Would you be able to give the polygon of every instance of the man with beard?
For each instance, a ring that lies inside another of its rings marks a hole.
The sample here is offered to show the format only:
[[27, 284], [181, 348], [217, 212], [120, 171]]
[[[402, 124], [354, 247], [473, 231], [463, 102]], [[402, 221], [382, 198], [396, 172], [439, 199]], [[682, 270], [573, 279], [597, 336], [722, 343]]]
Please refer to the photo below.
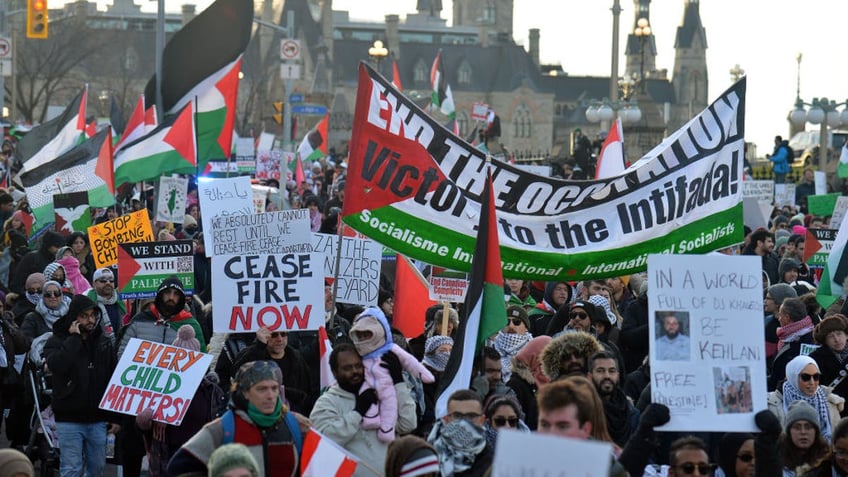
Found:
[[575, 331], [569, 333], [565, 333], [552, 340], [542, 351], [540, 357], [542, 372], [552, 381], [572, 375], [585, 376], [588, 371], [588, 358], [603, 349], [599, 341], [591, 334], [581, 331]]
[[591, 380], [603, 403], [608, 432], [616, 444], [623, 447], [637, 427], [639, 418], [639, 412], [631, 402], [619, 385], [620, 379], [620, 372], [618, 368], [618, 362], [612, 354], [606, 351], [601, 351], [591, 356], [589, 360], [589, 372], [587, 377]]
[[779, 263], [777, 255], [774, 252], [774, 235], [766, 229], [761, 228], [751, 233], [748, 246], [743, 249], [742, 255], [756, 255], [762, 257], [762, 265], [763, 271], [767, 274], [770, 283], [779, 283], [778, 268]]
[[438, 420], [427, 439], [438, 452], [441, 475], [445, 477], [481, 477], [487, 474], [493, 461], [494, 451], [487, 443], [483, 426], [485, 419], [482, 402], [476, 392], [466, 389], [462, 389], [452, 393], [448, 398], [447, 414]]
[[680, 331], [680, 321], [676, 312], [658, 312], [657, 314], [660, 319], [664, 331], [664, 335], [656, 339], [656, 356], [658, 360], [688, 361], [690, 357], [690, 338]]
[[[330, 388], [317, 399], [310, 416], [313, 427], [357, 457], [361, 461], [379, 467], [385, 461], [388, 445], [377, 438], [378, 429], [365, 430], [362, 426], [362, 419], [371, 405], [378, 402], [376, 391], [372, 388], [360, 392], [364, 379], [364, 370], [362, 359], [353, 345], [349, 343], [341, 343], [332, 350], [329, 359], [330, 368], [336, 381]], [[398, 402], [398, 416], [396, 424], [396, 431], [398, 435], [409, 433], [416, 428], [416, 408], [407, 386], [403, 379], [401, 363], [392, 352], [383, 354], [381, 366], [387, 368], [393, 380]], [[364, 466], [359, 466], [354, 474], [355, 477], [373, 477], [373, 472]]]
[[112, 331], [117, 334], [121, 327], [121, 322], [123, 317], [126, 313], [126, 307], [123, 301], [119, 300], [115, 287], [115, 278], [111, 269], [107, 268], [100, 268], [95, 271], [92, 278], [93, 288], [89, 290], [86, 294], [92, 301], [96, 302], [101, 311], [102, 315], [111, 327]]

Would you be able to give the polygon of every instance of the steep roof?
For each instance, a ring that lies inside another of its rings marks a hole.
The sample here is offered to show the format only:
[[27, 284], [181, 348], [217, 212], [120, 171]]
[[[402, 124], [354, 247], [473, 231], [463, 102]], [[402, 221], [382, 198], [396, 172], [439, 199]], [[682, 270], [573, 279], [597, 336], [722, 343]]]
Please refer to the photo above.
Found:
[[[699, 2], [696, 0], [688, 0], [685, 5], [683, 21], [682, 25], [678, 27], [675, 40], [674, 48], [686, 49], [692, 47], [692, 43], [696, 33], [704, 31], [700, 16], [699, 9]], [[706, 36], [702, 34], [702, 40], [706, 48]]]

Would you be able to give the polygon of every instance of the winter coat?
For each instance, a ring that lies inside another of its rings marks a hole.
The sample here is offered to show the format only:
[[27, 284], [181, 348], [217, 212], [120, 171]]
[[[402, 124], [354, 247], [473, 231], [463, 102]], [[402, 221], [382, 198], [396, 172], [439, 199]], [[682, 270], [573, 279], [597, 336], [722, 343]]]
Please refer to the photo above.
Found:
[[[822, 385], [821, 387], [825, 392], [829, 417], [831, 424], [831, 429], [835, 428], [836, 424], [841, 420], [840, 414], [844, 407], [845, 399], [833, 393], [830, 387]], [[782, 391], [777, 390], [768, 393], [767, 398], [768, 409], [777, 417], [781, 424], [785, 429], [785, 420]]]
[[815, 344], [812, 331], [802, 336], [797, 340], [784, 344], [782, 348], [778, 350], [774, 358], [770, 372], [767, 381], [767, 390], [774, 391], [785, 378], [785, 369], [788, 362], [800, 355], [801, 344]]
[[[48, 233], [54, 234], [56, 232], [47, 232], [42, 238], [40, 248], [24, 255], [18, 264], [14, 275], [10, 274], [9, 287], [10, 291], [17, 293], [23, 297], [26, 291], [25, 286], [26, 280], [30, 274], [43, 272], [47, 265], [55, 260], [55, 254], [49, 252], [49, 241], [45, 239]], [[62, 241], [61, 236], [59, 238], [60, 244]]]
[[593, 354], [603, 349], [602, 345], [595, 337], [588, 333], [582, 332], [570, 332], [561, 335], [553, 339], [544, 349], [541, 354], [540, 358], [542, 365], [542, 372], [553, 381], [557, 379], [563, 372], [561, 366], [564, 361], [564, 358], [572, 353], [578, 353], [587, 360]]
[[[199, 322], [188, 312], [184, 310], [173, 316], [165, 318], [152, 305], [148, 311], [143, 311], [133, 316], [129, 324], [124, 327], [119, 334], [121, 338], [118, 347], [118, 358], [122, 355], [130, 339], [135, 338], [166, 344], [172, 344], [177, 337], [177, 331], [180, 326], [188, 324], [194, 328], [196, 336], [202, 337], [203, 333]], [[204, 341], [200, 339], [201, 351], [205, 353], [206, 349]]]
[[[836, 378], [840, 377], [840, 371], [848, 371], [848, 360], [843, 364], [839, 363], [838, 359], [831, 349], [824, 345], [812, 352], [809, 356], [815, 360], [819, 368], [821, 375], [820, 383], [829, 387]], [[848, 396], [848, 379], [842, 379], [833, 389], [833, 393], [843, 397]], [[843, 410], [843, 418], [845, 414], [848, 410]]]
[[626, 371], [630, 372], [638, 368], [648, 354], [649, 350], [649, 339], [648, 324], [649, 320], [648, 311], [647, 294], [642, 294], [629, 304], [626, 314], [627, 318], [623, 322], [619, 340], [619, 344], [621, 349]]
[[310, 392], [311, 382], [306, 363], [298, 351], [289, 346], [286, 347], [283, 358], [279, 359], [272, 358], [268, 352], [266, 344], [257, 341], [237, 354], [233, 362], [232, 371], [234, 375], [242, 365], [249, 362], [261, 360], [267, 360], [274, 361], [280, 367], [283, 377], [283, 384], [285, 388], [285, 397], [295, 411], [308, 414], [314, 398]]
[[512, 375], [505, 385], [513, 391], [524, 413], [524, 421], [531, 430], [536, 431], [538, 423], [538, 410], [536, 396], [538, 390], [534, 379], [530, 369], [520, 361], [516, 361], [513, 357], [512, 362]]

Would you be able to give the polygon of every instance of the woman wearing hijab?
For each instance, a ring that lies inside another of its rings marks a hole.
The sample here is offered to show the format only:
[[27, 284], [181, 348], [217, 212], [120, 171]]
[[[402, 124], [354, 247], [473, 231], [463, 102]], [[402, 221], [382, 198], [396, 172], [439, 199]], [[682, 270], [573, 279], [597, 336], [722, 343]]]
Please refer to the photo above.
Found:
[[840, 418], [840, 414], [845, 402], [844, 398], [833, 394], [831, 388], [819, 384], [821, 374], [818, 366], [812, 358], [802, 355], [795, 358], [786, 365], [786, 380], [780, 389], [769, 393], [767, 400], [769, 408], [779, 419], [783, 425], [787, 425], [787, 416], [790, 406], [797, 401], [804, 401], [814, 409], [818, 418], [816, 424], [819, 428], [821, 434], [826, 440], [830, 441], [832, 430]]
[[21, 331], [30, 341], [48, 332], [52, 332], [53, 324], [60, 318], [67, 313], [71, 301], [71, 297], [63, 293], [61, 285], [52, 279], [44, 283], [42, 291], [41, 300], [36, 303], [34, 310], [30, 312], [25, 316], [21, 327]]
[[525, 421], [530, 429], [535, 430], [537, 426], [538, 412], [536, 397], [536, 393], [541, 386], [551, 381], [542, 371], [540, 355], [547, 344], [553, 339], [549, 336], [543, 335], [530, 340], [512, 360], [512, 375], [505, 385], [513, 391], [518, 402], [525, 414]]

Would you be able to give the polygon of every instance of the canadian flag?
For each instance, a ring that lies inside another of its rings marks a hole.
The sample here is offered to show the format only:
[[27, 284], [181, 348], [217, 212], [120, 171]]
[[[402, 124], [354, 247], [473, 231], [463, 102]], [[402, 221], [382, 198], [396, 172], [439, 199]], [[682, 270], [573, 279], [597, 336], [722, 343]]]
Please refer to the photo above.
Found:
[[301, 476], [306, 477], [350, 477], [355, 472], [358, 461], [337, 444], [313, 428], [305, 436], [301, 457]]
[[623, 145], [623, 134], [620, 118], [616, 118], [601, 148], [596, 167], [595, 179], [609, 178], [620, 175], [626, 169], [625, 165]]
[[318, 332], [319, 359], [320, 379], [320, 389], [323, 390], [330, 387], [335, 381], [332, 374], [329, 361], [329, 357], [332, 350], [332, 346], [324, 326], [320, 326]]

